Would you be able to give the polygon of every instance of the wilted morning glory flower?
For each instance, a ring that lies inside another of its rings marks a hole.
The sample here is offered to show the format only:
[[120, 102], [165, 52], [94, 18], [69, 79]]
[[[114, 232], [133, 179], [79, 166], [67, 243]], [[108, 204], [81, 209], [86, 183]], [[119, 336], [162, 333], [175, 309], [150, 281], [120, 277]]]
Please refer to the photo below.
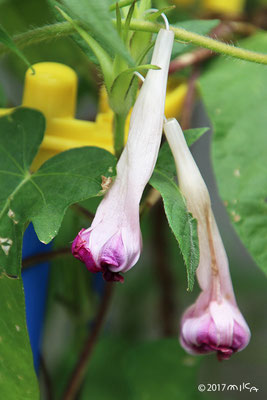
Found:
[[218, 359], [228, 359], [234, 352], [242, 350], [248, 343], [250, 339], [250, 331], [236, 303], [229, 271], [228, 260], [218, 228], [212, 210], [208, 190], [197, 166], [190, 152], [179, 124], [175, 119], [170, 119], [164, 125], [164, 130], [175, 160], [180, 189], [186, 200], [188, 209], [198, 221], [198, 231], [200, 254], [200, 261], [197, 270], [197, 278], [202, 291], [194, 304], [186, 310], [182, 318], [180, 340], [183, 347], [191, 354], [199, 354], [217, 352]]
[[73, 243], [72, 248], [73, 255], [82, 261], [91, 272], [102, 271], [104, 279], [111, 281], [124, 281], [121, 273], [129, 270], [137, 261], [140, 255], [142, 244], [139, 220], [139, 203], [144, 189], [153, 172], [159, 149], [161, 139], [167, 80], [174, 35], [172, 31], [161, 29], [158, 35], [154, 49], [151, 64], [159, 66], [161, 70], [149, 70], [133, 109], [131, 116], [128, 139], [117, 165], [117, 175], [115, 181], [98, 207], [94, 220], [90, 228], [80, 231]]

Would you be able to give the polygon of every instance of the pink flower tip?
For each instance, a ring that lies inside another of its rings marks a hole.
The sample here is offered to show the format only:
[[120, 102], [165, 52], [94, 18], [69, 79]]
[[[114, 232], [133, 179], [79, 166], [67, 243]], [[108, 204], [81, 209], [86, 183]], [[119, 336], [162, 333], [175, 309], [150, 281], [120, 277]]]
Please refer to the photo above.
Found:
[[244, 319], [237, 306], [224, 299], [219, 303], [216, 301], [211, 301], [205, 309], [201, 308], [201, 294], [198, 301], [187, 310], [184, 314], [182, 321], [180, 341], [185, 350], [191, 354], [204, 354], [213, 352], [217, 352], [217, 356], [219, 361], [229, 359], [233, 353], [237, 352], [245, 348], [249, 342], [250, 338], [250, 331]]
[[127, 250], [120, 231], [116, 233], [103, 243], [101, 235], [98, 235], [97, 229], [88, 228], [87, 230], [83, 229], [79, 232], [72, 244], [72, 252], [73, 256], [83, 262], [88, 270], [93, 273], [102, 272], [103, 278], [107, 281], [119, 282], [123, 283], [124, 279], [120, 272], [125, 272], [133, 266], [139, 257], [140, 253], [140, 246], [133, 248], [133, 246]]

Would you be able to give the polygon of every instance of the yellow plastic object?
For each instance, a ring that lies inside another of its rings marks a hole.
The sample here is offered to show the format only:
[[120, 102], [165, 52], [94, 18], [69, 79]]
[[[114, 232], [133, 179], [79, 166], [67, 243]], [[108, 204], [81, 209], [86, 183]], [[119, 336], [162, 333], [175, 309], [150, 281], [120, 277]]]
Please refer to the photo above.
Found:
[[188, 86], [186, 82], [180, 83], [178, 85], [176, 81], [170, 79], [168, 85], [165, 103], [165, 114], [166, 118], [172, 118], [174, 117], [179, 118], [181, 113], [185, 97], [187, 92]]
[[74, 118], [76, 105], [77, 85], [77, 74], [69, 67], [62, 64], [50, 62], [43, 62], [34, 65], [35, 74], [34, 75], [30, 69], [27, 70], [25, 77], [25, 83], [22, 104], [24, 106], [42, 110], [48, 122], [54, 118]]
[[[77, 78], [76, 74], [70, 67], [57, 63], [43, 62], [34, 65], [35, 73], [33, 76], [31, 69], [26, 72], [22, 106], [37, 109], [44, 113], [46, 120], [46, 132], [40, 150], [33, 163], [32, 168], [34, 171], [45, 161], [59, 152], [78, 147], [87, 146], [95, 146], [104, 148], [113, 153], [113, 136], [112, 132], [113, 118], [113, 111], [109, 108], [106, 90], [103, 86], [100, 91], [99, 110], [95, 122], [79, 120], [74, 118], [76, 105], [77, 83]], [[167, 118], [179, 116], [187, 90], [187, 83], [178, 84], [175, 80], [171, 79], [168, 85], [167, 91], [165, 113]], [[12, 111], [11, 107], [10, 109], [0, 109], [0, 116], [8, 113]], [[129, 126], [130, 112], [126, 122], [126, 132], [128, 132]]]
[[77, 75], [70, 67], [57, 63], [46, 62], [34, 64], [35, 74], [32, 74], [30, 68], [26, 73], [25, 82], [22, 105], [40, 110], [46, 116], [46, 130], [44, 139], [39, 152], [33, 163], [32, 167], [34, 170], [40, 166], [46, 160], [57, 153], [74, 147], [91, 146], [100, 146], [112, 152], [113, 150], [112, 136], [105, 130], [105, 126], [102, 124], [96, 128], [96, 123], [74, 119], [76, 106], [77, 88]]
[[208, 11], [221, 13], [226, 14], [239, 14], [243, 11], [245, 3], [245, 0], [202, 0], [204, 8]]

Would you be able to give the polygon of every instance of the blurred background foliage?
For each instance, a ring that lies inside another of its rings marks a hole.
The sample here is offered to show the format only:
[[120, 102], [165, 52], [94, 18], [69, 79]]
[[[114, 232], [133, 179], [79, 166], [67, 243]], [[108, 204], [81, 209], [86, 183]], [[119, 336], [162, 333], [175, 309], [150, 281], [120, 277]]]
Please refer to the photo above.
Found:
[[[183, 310], [196, 299], [198, 290], [196, 286], [192, 294], [186, 291], [186, 274], [176, 241], [168, 227], [161, 203], [143, 217], [142, 222], [144, 249], [140, 262], [127, 274], [124, 285], [117, 284], [114, 290], [112, 302], [104, 328], [92, 355], [84, 383], [78, 397], [83, 400], [91, 398], [95, 400], [131, 399], [135, 400], [190, 399], [250, 399], [254, 397], [265, 399], [267, 394], [266, 381], [266, 320], [264, 306], [266, 302], [266, 282], [262, 273], [255, 265], [228, 221], [228, 217], [218, 195], [210, 160], [210, 143], [211, 131], [194, 144], [192, 151], [210, 190], [213, 207], [229, 258], [233, 282], [239, 306], [252, 330], [251, 344], [242, 352], [234, 355], [230, 361], [219, 363], [214, 355], [202, 357], [191, 357], [182, 350], [178, 341], [179, 321]], [[104, 291], [103, 278], [89, 274], [82, 264], [67, 253], [54, 259], [51, 263], [44, 332], [41, 352], [44, 363], [39, 371], [42, 399], [60, 399], [88, 333], [94, 324], [94, 318]], [[32, 64], [43, 61], [53, 61], [70, 65], [79, 75], [77, 117], [93, 121], [97, 113], [99, 90], [102, 81], [98, 71], [72, 40], [65, 37], [25, 48], [24, 53]], [[267, 29], [267, 0], [255, 0], [239, 1], [236, 12], [224, 12], [214, 6], [217, 1], [183, 0], [168, 1], [158, 0], [153, 2], [153, 6], [160, 8], [173, 4], [178, 7], [168, 14], [170, 23], [174, 24], [182, 21], [203, 18], [246, 21], [263, 29]], [[35, 27], [54, 22], [54, 17], [45, 0], [0, 0], [0, 22], [10, 34], [14, 35]], [[0, 106], [16, 106], [21, 102], [25, 65], [15, 56], [10, 54], [2, 59], [0, 65]], [[77, 231], [90, 225], [90, 215], [95, 211], [100, 199], [96, 198], [80, 204], [88, 211], [87, 215], [72, 206], [66, 214], [58, 236], [54, 239], [53, 246], [54, 250], [69, 247]], [[247, 381], [261, 390], [257, 393], [241, 392], [197, 392], [198, 383], [213, 383], [240, 384]], [[195, 102], [192, 119], [192, 127], [206, 126], [210, 125], [201, 100]], [[214, 61], [209, 61], [201, 68], [204, 73], [212, 69]], [[177, 77], [190, 76], [191, 70], [178, 72]], [[49, 387], [53, 389], [53, 397], [49, 395], [47, 373], [50, 377]]]

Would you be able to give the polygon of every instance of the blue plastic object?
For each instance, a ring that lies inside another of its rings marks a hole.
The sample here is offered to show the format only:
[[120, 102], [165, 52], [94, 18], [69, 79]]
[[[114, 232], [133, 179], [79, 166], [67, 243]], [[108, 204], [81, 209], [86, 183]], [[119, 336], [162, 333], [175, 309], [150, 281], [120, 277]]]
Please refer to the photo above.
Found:
[[[27, 325], [32, 349], [35, 369], [38, 374], [39, 368], [40, 352], [40, 348], [42, 337], [42, 331], [44, 322], [46, 299], [47, 295], [49, 272], [49, 263], [45, 262], [27, 269], [22, 272], [22, 276], [25, 294], [26, 314]], [[26, 230], [24, 235], [23, 242], [22, 259], [43, 252], [49, 251], [51, 248], [51, 244], [46, 245], [40, 242], [37, 237], [32, 224], [30, 224]]]

